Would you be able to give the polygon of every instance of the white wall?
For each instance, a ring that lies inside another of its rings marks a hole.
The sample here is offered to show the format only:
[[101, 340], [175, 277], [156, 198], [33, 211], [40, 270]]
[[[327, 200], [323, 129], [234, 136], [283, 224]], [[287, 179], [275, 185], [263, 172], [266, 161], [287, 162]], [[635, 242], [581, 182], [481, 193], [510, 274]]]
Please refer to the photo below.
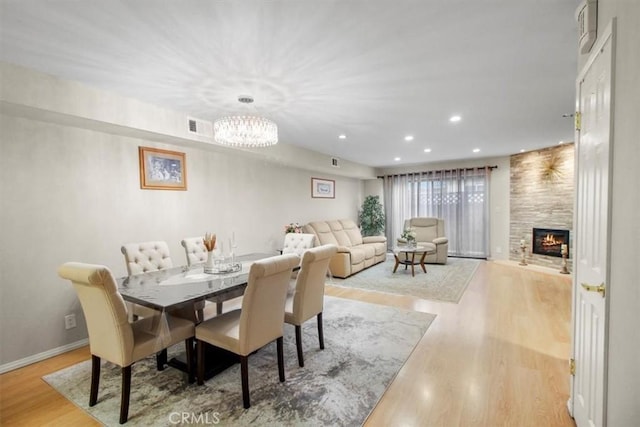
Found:
[[[285, 223], [326, 219], [357, 218], [357, 200], [362, 200], [362, 182], [358, 179], [325, 174], [319, 176], [336, 180], [336, 199], [311, 199], [310, 194], [310, 178], [318, 173], [271, 163], [252, 157], [172, 145], [0, 114], [0, 199], [2, 205], [0, 211], [0, 293], [0, 365], [71, 343], [86, 337], [81, 308], [71, 284], [58, 278], [56, 268], [65, 261], [78, 261], [102, 264], [110, 267], [116, 276], [123, 276], [126, 272], [120, 248], [123, 243], [153, 240], [166, 240], [177, 265], [186, 263], [184, 252], [179, 242], [182, 238], [201, 235], [207, 231], [215, 232], [226, 241], [233, 229], [238, 243], [238, 252], [274, 251], [281, 245]], [[141, 144], [186, 152], [189, 191], [141, 190], [139, 182], [138, 148]], [[78, 328], [65, 331], [63, 316], [74, 312], [78, 318]]]
[[[640, 416], [640, 318], [640, 193], [638, 189], [640, 178], [640, 77], [640, 0], [598, 0], [598, 34], [611, 22], [612, 18], [617, 18], [617, 43], [615, 55], [615, 78], [613, 90], [614, 113], [613, 136], [611, 228], [610, 281], [607, 285], [609, 325], [607, 398], [607, 426], [623, 426], [638, 425]], [[580, 68], [585, 63], [588, 55], [581, 55], [579, 59]]]
[[[491, 171], [489, 210], [490, 208], [490, 241], [491, 259], [508, 259], [509, 253], [509, 222], [510, 172], [510, 157], [500, 157], [498, 158], [487, 158], [459, 161], [431, 163], [392, 168], [381, 168], [376, 171], [379, 176], [391, 174], [396, 174], [445, 169], [491, 166], [499, 166]], [[380, 184], [380, 192], [383, 185]]]

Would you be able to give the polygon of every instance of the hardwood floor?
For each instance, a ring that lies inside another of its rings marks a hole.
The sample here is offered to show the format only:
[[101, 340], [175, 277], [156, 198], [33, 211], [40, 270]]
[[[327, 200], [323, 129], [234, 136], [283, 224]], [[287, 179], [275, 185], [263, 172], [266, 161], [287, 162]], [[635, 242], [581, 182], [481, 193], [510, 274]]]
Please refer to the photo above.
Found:
[[[569, 383], [567, 359], [570, 353], [570, 311], [571, 283], [569, 277], [486, 261], [480, 266], [459, 304], [437, 302], [328, 285], [326, 291], [328, 295], [399, 307], [436, 314], [436, 318], [366, 421], [364, 426], [575, 426], [566, 409]], [[4, 374], [0, 376], [0, 425], [45, 425], [86, 426], [99, 424], [56, 392], [41, 379], [43, 375], [91, 358], [86, 347]]]

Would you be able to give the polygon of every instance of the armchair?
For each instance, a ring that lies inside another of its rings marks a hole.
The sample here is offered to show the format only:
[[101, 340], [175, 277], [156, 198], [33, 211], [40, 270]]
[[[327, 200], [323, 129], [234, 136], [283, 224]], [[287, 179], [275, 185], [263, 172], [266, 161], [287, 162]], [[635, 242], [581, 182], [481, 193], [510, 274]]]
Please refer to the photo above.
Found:
[[[427, 247], [435, 250], [435, 254], [428, 254], [425, 258], [425, 263], [438, 264], [446, 264], [448, 251], [448, 238], [444, 236], [444, 219], [429, 217], [418, 217], [405, 220], [404, 229], [410, 229], [415, 232], [417, 245]], [[400, 238], [396, 241], [400, 244], [406, 243], [405, 239]]]

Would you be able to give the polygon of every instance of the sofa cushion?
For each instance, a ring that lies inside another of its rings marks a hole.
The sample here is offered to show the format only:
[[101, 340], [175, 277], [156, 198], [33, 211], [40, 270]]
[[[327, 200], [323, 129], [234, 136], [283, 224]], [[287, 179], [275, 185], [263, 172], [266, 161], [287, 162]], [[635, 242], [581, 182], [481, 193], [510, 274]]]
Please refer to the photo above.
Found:
[[352, 245], [347, 233], [344, 230], [341, 222], [337, 220], [333, 221], [327, 221], [327, 225], [328, 224], [334, 236], [338, 243], [338, 246], [344, 246], [351, 247]]
[[370, 260], [368, 259], [373, 259], [375, 255], [375, 249], [374, 245], [370, 244], [366, 245], [361, 245], [356, 247], [358, 248], [362, 248], [364, 251], [365, 255], [365, 259]]
[[386, 242], [377, 242], [367, 244], [374, 248], [375, 252], [375, 255], [378, 256], [386, 254], [387, 250], [387, 247]]
[[339, 244], [330, 227], [328, 223], [323, 221], [316, 222], [312, 222], [308, 224], [309, 230], [305, 228], [305, 232], [310, 233], [315, 233], [318, 238], [316, 244], [319, 245], [333, 244], [339, 246], [351, 246], [349, 245], [343, 245]]
[[353, 265], [363, 263], [366, 257], [365, 247], [363, 246], [359, 246], [361, 247], [352, 247], [351, 250], [351, 264]]
[[342, 220], [338, 221], [341, 223], [343, 229], [347, 235], [349, 240], [352, 244], [349, 246], [355, 246], [363, 244], [363, 240], [361, 232], [356, 223], [352, 220], [346, 219], [348, 220]]

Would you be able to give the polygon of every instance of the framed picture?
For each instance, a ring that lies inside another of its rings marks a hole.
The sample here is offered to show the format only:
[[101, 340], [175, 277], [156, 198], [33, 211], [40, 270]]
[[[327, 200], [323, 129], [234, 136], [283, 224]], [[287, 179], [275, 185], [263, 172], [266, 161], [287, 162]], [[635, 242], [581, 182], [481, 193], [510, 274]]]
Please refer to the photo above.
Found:
[[335, 198], [335, 181], [326, 179], [315, 178], [311, 178], [311, 194], [312, 198]]
[[185, 153], [178, 152], [146, 147], [139, 147], [140, 183], [142, 189], [175, 190], [187, 190], [187, 179]]

